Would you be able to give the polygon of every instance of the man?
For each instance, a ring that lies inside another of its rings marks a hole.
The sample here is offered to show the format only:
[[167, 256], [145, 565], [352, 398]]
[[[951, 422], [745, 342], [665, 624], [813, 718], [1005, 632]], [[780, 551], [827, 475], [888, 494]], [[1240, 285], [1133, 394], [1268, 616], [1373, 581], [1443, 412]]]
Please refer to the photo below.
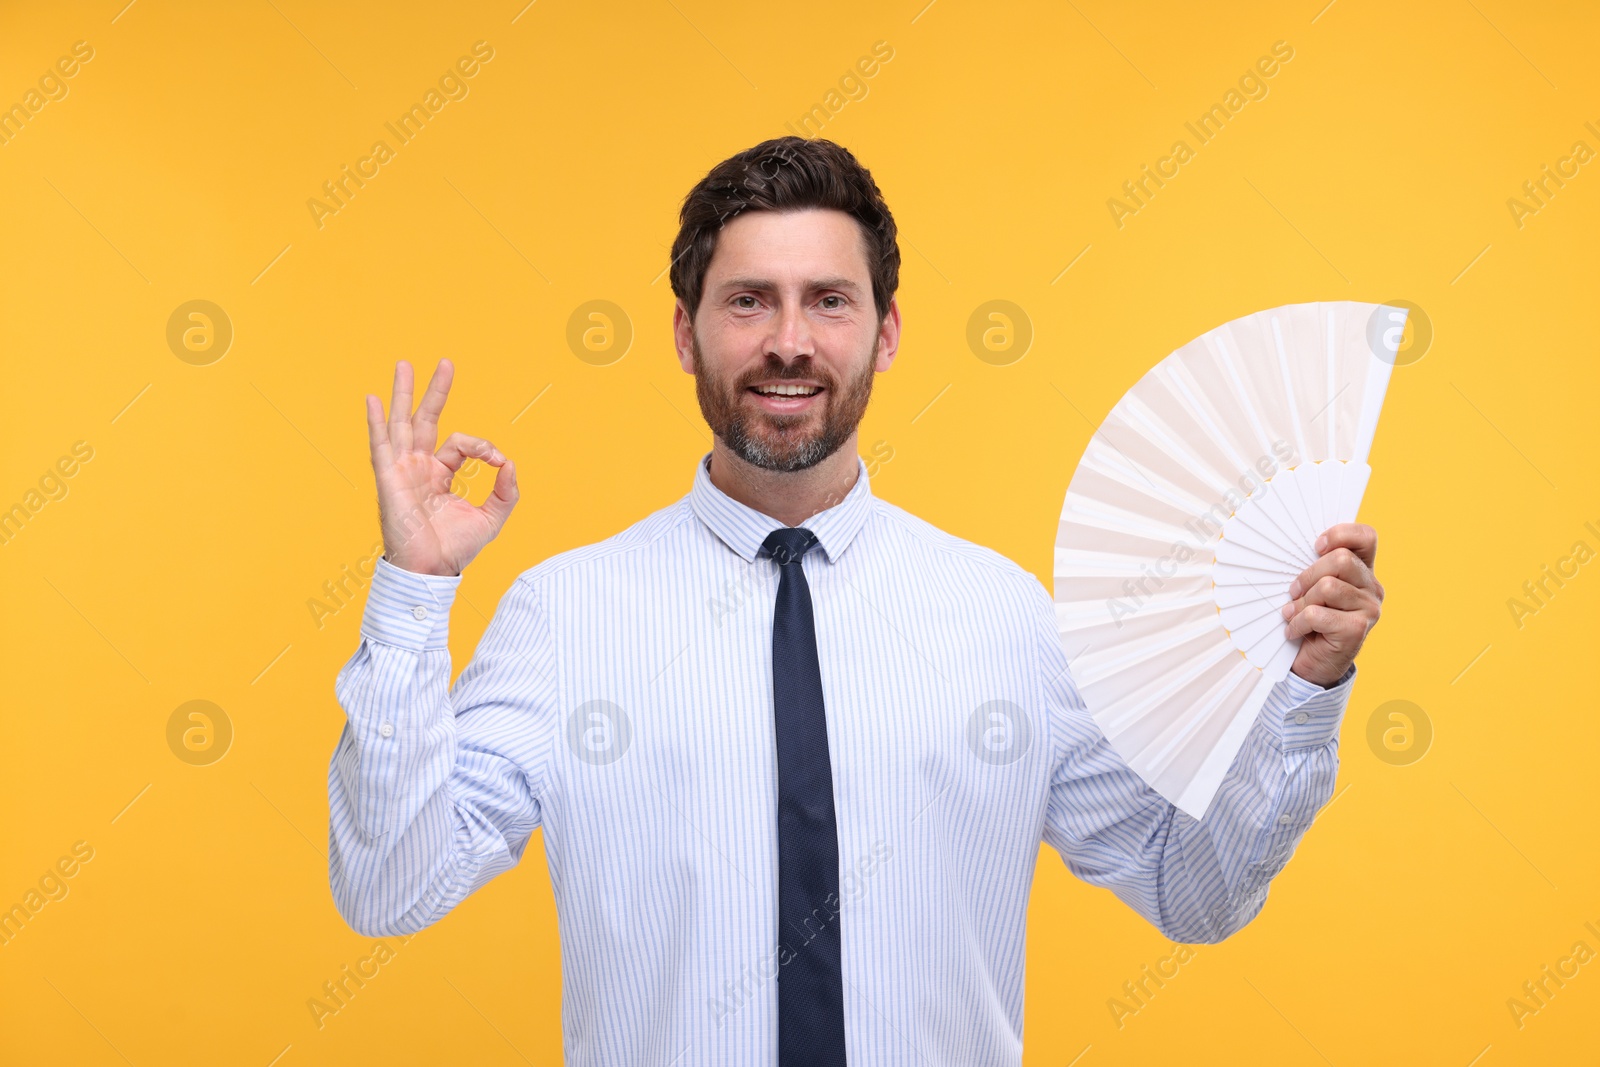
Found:
[[[556, 899], [562, 948], [564, 1057], [572, 1065], [1020, 1064], [1025, 913], [1039, 840], [1052, 844], [1077, 876], [1111, 890], [1177, 942], [1217, 942], [1258, 914], [1270, 882], [1333, 789], [1339, 726], [1362, 640], [1380, 612], [1373, 529], [1353, 523], [1330, 528], [1283, 610], [1290, 632], [1304, 638], [1292, 671], [1261, 712], [1204, 821], [1183, 814], [1143, 783], [1109, 746], [1073, 689], [1049, 594], [1035, 578], [997, 553], [954, 537], [872, 495], [856, 436], [875, 375], [891, 367], [900, 337], [895, 224], [870, 174], [838, 144], [789, 137], [763, 143], [720, 164], [686, 197], [672, 260], [676, 348], [716, 439], [684, 498], [605, 541], [554, 556], [517, 578], [452, 690], [446, 624], [460, 572], [501, 528], [519, 497], [514, 464], [490, 442], [456, 433], [434, 452], [453, 367], [441, 360], [414, 415], [411, 367], [398, 364], [387, 423], [378, 397], [366, 398], [386, 554], [373, 579], [359, 647], [335, 685], [348, 720], [330, 764], [331, 886], [341, 915], [372, 936], [419, 931], [518, 860], [540, 827]], [[478, 508], [448, 493], [452, 474], [469, 455], [498, 468], [492, 496]]]

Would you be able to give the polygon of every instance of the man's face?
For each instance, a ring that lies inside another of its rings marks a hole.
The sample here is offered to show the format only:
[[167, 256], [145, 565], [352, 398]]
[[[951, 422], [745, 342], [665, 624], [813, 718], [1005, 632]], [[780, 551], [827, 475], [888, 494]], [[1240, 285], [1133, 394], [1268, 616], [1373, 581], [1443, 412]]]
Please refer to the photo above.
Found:
[[868, 402], [874, 374], [889, 369], [898, 344], [899, 312], [894, 304], [882, 324], [878, 322], [860, 225], [844, 212], [817, 209], [790, 213], [752, 212], [740, 215], [723, 228], [705, 278], [701, 305], [691, 321], [680, 300], [674, 321], [681, 364], [696, 377], [697, 398], [708, 424], [729, 449], [748, 463], [767, 470], [790, 472], [811, 468], [852, 441]]

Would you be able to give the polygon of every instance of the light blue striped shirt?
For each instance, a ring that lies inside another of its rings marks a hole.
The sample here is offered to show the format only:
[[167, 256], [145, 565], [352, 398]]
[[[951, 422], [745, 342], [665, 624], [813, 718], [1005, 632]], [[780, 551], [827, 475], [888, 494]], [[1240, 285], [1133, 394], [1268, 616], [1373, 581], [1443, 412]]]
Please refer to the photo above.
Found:
[[[330, 881], [338, 911], [356, 931], [376, 936], [418, 932], [520, 860], [534, 830], [542, 828], [561, 943], [563, 1044], [568, 1065], [768, 1067], [777, 1062], [777, 847], [771, 632], [779, 568], [758, 550], [778, 521], [734, 501], [711, 484], [704, 457], [687, 496], [605, 541], [556, 555], [517, 577], [453, 689], [446, 623], [459, 579], [412, 574], [381, 561], [371, 583], [359, 648], [338, 675], [335, 694], [349, 717], [330, 762]], [[998, 553], [948, 534], [872, 494], [865, 464], [845, 498], [803, 523], [821, 542], [803, 561], [814, 609], [827, 718], [840, 862], [840, 921], [848, 1058], [857, 1065], [1020, 1065], [1026, 915], [1040, 840], [1051, 844], [1076, 876], [1110, 890], [1176, 942], [1215, 942], [1259, 913], [1269, 884], [1334, 788], [1340, 723], [1355, 669], [1327, 691], [1292, 675], [1272, 693], [1203, 821], [1180, 812], [1129, 771], [1086, 711], [1070, 678], [1050, 595], [1036, 578]]]

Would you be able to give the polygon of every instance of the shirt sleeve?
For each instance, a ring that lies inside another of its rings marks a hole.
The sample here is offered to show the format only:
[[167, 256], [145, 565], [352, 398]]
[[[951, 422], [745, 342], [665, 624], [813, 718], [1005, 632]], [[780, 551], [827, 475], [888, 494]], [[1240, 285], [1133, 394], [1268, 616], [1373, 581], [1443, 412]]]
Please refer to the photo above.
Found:
[[474, 891], [518, 862], [540, 820], [548, 749], [555, 722], [556, 675], [548, 628], [539, 588], [524, 575], [504, 595], [475, 653], [452, 689], [447, 619], [461, 578], [414, 574], [380, 559], [369, 589], [358, 649], [336, 677], [335, 694], [347, 717], [329, 764], [330, 841], [328, 874], [337, 909], [351, 927], [368, 937], [413, 933], [437, 921]]
[[1356, 670], [1354, 664], [1336, 684], [1326, 689], [1291, 674], [1274, 688], [1201, 821], [1181, 811], [1144, 782], [1114, 750], [1086, 708], [1070, 676], [1051, 603], [1041, 636], [1045, 709], [1050, 718], [1053, 763], [1043, 835], [1075, 875], [1116, 895], [1178, 944], [1217, 943], [1242, 928], [1262, 910], [1270, 881], [1281, 871], [1314, 818], [1331, 797], [1339, 764], [1338, 735]]

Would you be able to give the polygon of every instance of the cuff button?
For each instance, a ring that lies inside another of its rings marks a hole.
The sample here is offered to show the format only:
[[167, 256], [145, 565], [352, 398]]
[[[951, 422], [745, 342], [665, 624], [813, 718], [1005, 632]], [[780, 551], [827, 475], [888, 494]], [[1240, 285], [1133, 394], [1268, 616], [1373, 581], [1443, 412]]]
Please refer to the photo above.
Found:
[[419, 606], [415, 606], [410, 610], [413, 616], [416, 620], [421, 621], [426, 620], [428, 615], [426, 608]]
[[1296, 714], [1294, 719], [1295, 723], [1303, 725], [1308, 721], [1309, 717], [1307, 713], [1301, 712]]

